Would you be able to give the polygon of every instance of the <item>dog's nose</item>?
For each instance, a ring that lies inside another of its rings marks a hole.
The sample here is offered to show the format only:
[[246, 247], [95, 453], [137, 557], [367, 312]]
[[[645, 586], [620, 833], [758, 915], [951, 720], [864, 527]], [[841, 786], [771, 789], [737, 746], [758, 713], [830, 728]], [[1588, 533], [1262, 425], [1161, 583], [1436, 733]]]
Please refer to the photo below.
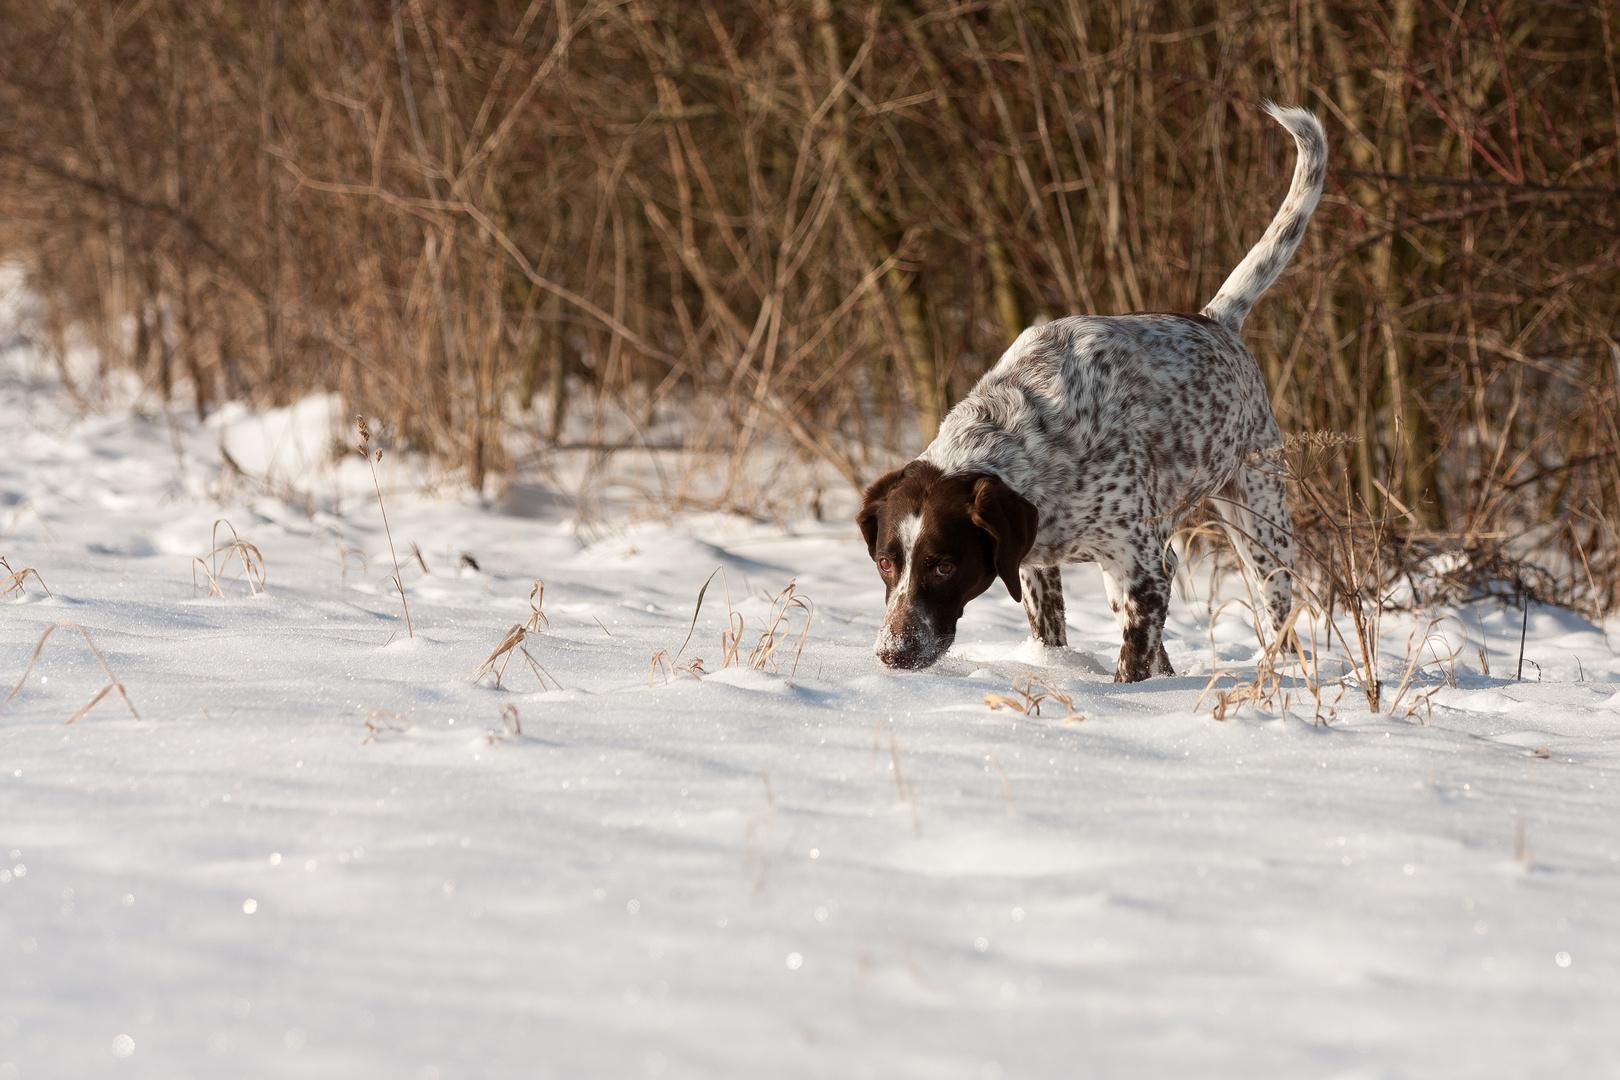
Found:
[[881, 648], [876, 651], [876, 655], [882, 664], [888, 668], [900, 670], [908, 670], [920, 666], [918, 657], [912, 653], [896, 648]]

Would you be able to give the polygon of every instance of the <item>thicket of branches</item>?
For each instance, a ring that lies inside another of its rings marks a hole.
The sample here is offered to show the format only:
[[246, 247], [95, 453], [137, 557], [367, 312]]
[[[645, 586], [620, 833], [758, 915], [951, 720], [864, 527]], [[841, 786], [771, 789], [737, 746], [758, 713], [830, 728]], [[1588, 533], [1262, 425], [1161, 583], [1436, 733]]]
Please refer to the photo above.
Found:
[[1620, 600], [1617, 386], [1620, 375], [1620, 12], [1608, 3], [1144, 0], [833, 3], [829, 0], [99, 0], [0, 0], [0, 258], [22, 262], [56, 332], [88, 331], [106, 356], [204, 411], [227, 397], [280, 403], [312, 388], [331, 389], [480, 484], [506, 472], [513, 425], [558, 438], [557, 416], [583, 411], [637, 432], [656, 417], [689, 417], [682, 437], [740, 460], [757, 440], [784, 440], [859, 484], [919, 443], [1023, 326], [1040, 316], [1200, 308], [1270, 219], [1294, 164], [1292, 144], [1256, 107], [1266, 97], [1321, 114], [1334, 149], [1328, 190], [1295, 265], [1246, 323], [1285, 432], [1343, 432], [1342, 492], [1417, 537], [1476, 546], [1530, 531], [1587, 607], [1611, 611]]

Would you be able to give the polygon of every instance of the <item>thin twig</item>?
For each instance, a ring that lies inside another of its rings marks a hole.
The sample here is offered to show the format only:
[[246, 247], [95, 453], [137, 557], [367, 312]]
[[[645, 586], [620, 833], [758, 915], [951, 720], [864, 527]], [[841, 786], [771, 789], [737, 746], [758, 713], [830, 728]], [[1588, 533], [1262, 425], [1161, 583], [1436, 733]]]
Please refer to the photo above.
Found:
[[356, 448], [370, 469], [389, 546], [394, 570], [393, 579], [400, 598], [407, 627], [408, 638], [413, 638], [414, 634], [396, 552], [394, 547], [376, 465], [380, 461], [383, 451], [381, 447], [371, 450], [368, 427], [364, 416], [356, 416], [357, 425], [361, 441]]

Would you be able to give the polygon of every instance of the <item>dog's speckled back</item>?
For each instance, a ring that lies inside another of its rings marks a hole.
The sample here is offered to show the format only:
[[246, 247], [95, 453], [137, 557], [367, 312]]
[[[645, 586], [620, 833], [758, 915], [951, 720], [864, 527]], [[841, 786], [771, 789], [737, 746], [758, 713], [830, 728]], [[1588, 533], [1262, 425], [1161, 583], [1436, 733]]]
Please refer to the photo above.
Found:
[[1168, 314], [1139, 314], [1120, 317], [1070, 317], [1026, 330], [972, 392], [949, 413], [933, 443], [920, 456], [950, 474], [985, 472], [997, 475], [1037, 506], [1042, 526], [1026, 563], [1039, 566], [1094, 560], [1131, 541], [1143, 519], [1178, 519], [1207, 495], [1225, 487], [1251, 452], [1278, 445], [1280, 436], [1256, 361], [1233, 332], [1205, 317]]

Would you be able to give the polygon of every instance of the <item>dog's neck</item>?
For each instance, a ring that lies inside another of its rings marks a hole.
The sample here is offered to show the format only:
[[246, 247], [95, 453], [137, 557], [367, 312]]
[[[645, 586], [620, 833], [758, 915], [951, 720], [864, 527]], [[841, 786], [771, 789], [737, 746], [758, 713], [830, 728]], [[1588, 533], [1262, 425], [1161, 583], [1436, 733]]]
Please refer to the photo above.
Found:
[[1037, 461], [1041, 458], [1029, 441], [1041, 437], [1043, 425], [1033, 414], [1036, 406], [1009, 380], [998, 385], [984, 383], [953, 408], [942, 423], [938, 435], [918, 458], [937, 466], [946, 475], [982, 474], [995, 475], [1026, 498], [1040, 489]]

